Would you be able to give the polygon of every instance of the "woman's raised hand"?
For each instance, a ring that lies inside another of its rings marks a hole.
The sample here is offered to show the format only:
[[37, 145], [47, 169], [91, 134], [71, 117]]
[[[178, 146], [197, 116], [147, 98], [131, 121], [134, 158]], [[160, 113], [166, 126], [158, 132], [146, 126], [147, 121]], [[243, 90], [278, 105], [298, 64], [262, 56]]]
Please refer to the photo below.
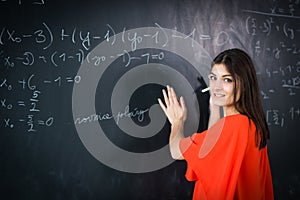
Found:
[[165, 105], [159, 97], [158, 101], [161, 107], [168, 119], [171, 124], [173, 125], [176, 123], [184, 123], [187, 117], [187, 111], [185, 103], [183, 97], [180, 97], [179, 102], [177, 96], [173, 88], [169, 86], [167, 86], [167, 91], [163, 90], [163, 94], [165, 103]]

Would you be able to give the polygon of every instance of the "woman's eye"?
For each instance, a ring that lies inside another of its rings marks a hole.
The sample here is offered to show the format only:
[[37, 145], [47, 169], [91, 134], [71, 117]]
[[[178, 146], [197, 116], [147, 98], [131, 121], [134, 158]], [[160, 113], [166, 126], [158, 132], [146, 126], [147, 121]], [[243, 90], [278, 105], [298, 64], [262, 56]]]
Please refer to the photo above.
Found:
[[211, 80], [216, 80], [217, 79], [216, 76], [210, 75], [209, 78]]
[[230, 83], [233, 81], [229, 78], [225, 78], [224, 81]]

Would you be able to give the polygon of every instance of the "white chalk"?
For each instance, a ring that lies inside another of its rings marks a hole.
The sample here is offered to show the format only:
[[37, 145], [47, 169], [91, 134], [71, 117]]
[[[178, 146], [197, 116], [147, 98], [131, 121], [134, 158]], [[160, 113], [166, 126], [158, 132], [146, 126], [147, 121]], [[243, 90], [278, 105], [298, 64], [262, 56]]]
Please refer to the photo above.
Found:
[[202, 93], [209, 91], [210, 88], [208, 87], [206, 88], [201, 90]]

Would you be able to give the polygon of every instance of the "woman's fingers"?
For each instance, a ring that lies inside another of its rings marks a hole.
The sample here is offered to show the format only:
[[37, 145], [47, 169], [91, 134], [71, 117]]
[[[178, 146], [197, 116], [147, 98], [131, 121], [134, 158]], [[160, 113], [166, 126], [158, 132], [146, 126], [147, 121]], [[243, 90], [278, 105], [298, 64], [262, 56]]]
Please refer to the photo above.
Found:
[[183, 97], [181, 95], [180, 100], [180, 104], [183, 110], [184, 110], [185, 112], [186, 108], [185, 102]]
[[158, 101], [160, 106], [165, 113], [166, 113], [166, 109], [168, 109], [166, 107], [160, 98], [158, 98]]
[[177, 104], [178, 104], [178, 101], [177, 96], [174, 89], [172, 87], [168, 86], [167, 85], [168, 89], [168, 94], [170, 103]]
[[169, 106], [170, 102], [169, 103], [169, 98], [165, 90], [164, 89], [162, 90], [164, 99], [166, 106]]
[[174, 89], [171, 87], [167, 85], [167, 91], [163, 89], [162, 91], [165, 103], [166, 104], [164, 104], [161, 99], [158, 99], [159, 103], [162, 108], [166, 110], [169, 107], [173, 106], [175, 103], [175, 106], [178, 106], [178, 104], [181, 108], [182, 104], [182, 100], [180, 100], [180, 105], [177, 98], [177, 96]]
[[184, 99], [182, 96], [178, 101], [175, 91], [172, 87], [168, 86], [167, 85], [167, 89], [163, 91], [164, 100], [165, 102], [162, 101], [162, 99], [158, 98], [158, 102], [160, 106], [166, 115], [171, 124], [175, 121], [179, 121], [181, 120], [185, 121], [187, 117], [187, 111]]
[[180, 104], [182, 109], [183, 115], [183, 119], [186, 120], [187, 116], [187, 110], [185, 102], [183, 97], [181, 95], [180, 100]]
[[162, 90], [165, 103], [167, 107], [168, 107], [175, 102], [176, 99], [177, 101], [177, 98], [173, 88], [167, 85], [167, 89], [165, 91], [164, 89]]
[[173, 101], [171, 94], [171, 87], [167, 85], [167, 94], [169, 101], [170, 105], [171, 103], [172, 105]]

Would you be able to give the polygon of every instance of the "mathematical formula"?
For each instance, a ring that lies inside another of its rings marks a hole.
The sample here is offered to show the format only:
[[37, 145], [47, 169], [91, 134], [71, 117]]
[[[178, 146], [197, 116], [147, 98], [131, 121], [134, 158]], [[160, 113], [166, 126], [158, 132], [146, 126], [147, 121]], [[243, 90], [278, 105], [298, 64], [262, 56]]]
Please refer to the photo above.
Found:
[[[165, 28], [158, 23], [153, 23], [159, 31], [152, 33], [139, 34], [135, 32], [128, 32], [126, 27], [118, 28], [121, 32], [117, 34], [117, 28], [110, 24], [93, 31], [88, 31], [75, 26], [61, 27], [53, 26], [48, 20], [43, 20], [30, 31], [24, 32], [13, 25], [9, 26], [0, 26], [0, 68], [2, 72], [0, 76], [0, 100], [1, 104], [0, 111], [5, 114], [0, 116], [0, 125], [6, 129], [13, 129], [19, 126], [26, 127], [25, 132], [38, 132], [38, 128], [49, 128], [55, 125], [56, 121], [55, 114], [44, 113], [44, 109], [41, 107], [43, 95], [47, 96], [47, 89], [62, 90], [71, 90], [74, 84], [80, 84], [84, 77], [76, 75], [76, 70], [85, 61], [95, 68], [101, 68], [102, 63], [119, 59], [124, 63], [120, 67], [134, 66], [135, 62], [147, 64], [154, 62], [166, 61], [166, 55], [164, 51], [140, 53], [136, 51], [145, 39], [151, 39], [152, 43], [159, 49], [163, 46], [169, 45], [169, 41], [173, 39], [190, 42], [189, 46], [193, 49], [195, 42], [209, 42], [214, 47], [227, 47], [236, 36], [225, 29], [211, 34], [209, 31], [190, 28], [184, 37], [176, 34], [177, 28], [174, 28], [174, 34], [170, 36], [165, 32]], [[243, 28], [246, 32], [247, 37], [251, 43], [251, 50], [254, 54], [254, 59], [261, 60], [268, 59], [268, 63], [257, 66], [260, 70], [258, 76], [262, 81], [275, 83], [267, 85], [261, 84], [261, 95], [264, 102], [269, 102], [277, 98], [279, 93], [291, 99], [291, 104], [287, 99], [285, 107], [270, 106], [266, 111], [268, 126], [284, 127], [287, 123], [299, 120], [300, 112], [299, 105], [295, 105], [294, 100], [299, 96], [300, 82], [300, 57], [299, 37], [300, 27], [294, 22], [300, 19], [297, 12], [299, 1], [288, 1], [286, 8], [275, 6], [266, 11], [242, 9], [243, 17]], [[92, 121], [116, 119], [117, 123], [121, 118], [136, 116], [140, 117], [149, 110], [138, 110], [130, 112], [126, 109], [118, 113], [92, 114], [88, 116], [80, 116], [76, 119], [75, 124], [86, 123]], [[101, 42], [107, 42], [112, 48], [120, 44], [130, 44], [130, 51], [120, 48], [117, 53], [110, 55], [100, 55], [92, 53], [92, 49]], [[21, 6], [26, 4], [43, 5], [48, 3], [42, 0], [23, 1], [19, 0], [1, 0], [0, 4], [16, 3]], [[34, 70], [42, 68], [41, 73], [47, 71], [56, 72], [46, 77]], [[21, 116], [16, 118], [12, 117], [17, 109], [23, 111]], [[11, 98], [15, 93], [27, 95], [13, 99]], [[25, 75], [15, 76], [10, 75], [23, 71]], [[23, 48], [24, 44], [30, 43], [30, 47]], [[121, 33], [121, 37], [115, 36]], [[16, 49], [16, 51], [9, 50]]]

